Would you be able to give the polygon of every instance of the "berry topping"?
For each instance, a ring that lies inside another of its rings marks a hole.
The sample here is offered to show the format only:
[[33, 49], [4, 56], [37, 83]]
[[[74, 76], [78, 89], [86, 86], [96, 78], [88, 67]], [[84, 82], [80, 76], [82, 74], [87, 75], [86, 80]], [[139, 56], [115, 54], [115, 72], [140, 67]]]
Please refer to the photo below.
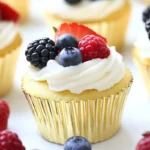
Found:
[[82, 137], [76, 136], [69, 138], [64, 145], [64, 150], [92, 150], [91, 144], [90, 144], [88, 140]]
[[9, 131], [5, 130], [5, 131], [0, 132], [0, 150], [25, 150], [25, 148], [22, 144], [22, 143], [19, 138], [18, 135]]
[[77, 39], [70, 34], [64, 34], [59, 37], [58, 38], [56, 42], [56, 47], [60, 50], [61, 50], [68, 47], [76, 47], [77, 48], [78, 47], [78, 43]]
[[64, 48], [60, 53], [58, 59], [59, 64], [65, 67], [74, 66], [80, 64], [78, 63], [82, 63], [82, 56], [80, 50], [76, 49], [78, 48], [71, 47], [67, 47], [69, 48]]
[[143, 22], [145, 22], [150, 19], [150, 7], [148, 7], [143, 13]]
[[26, 57], [27, 61], [28, 61], [34, 66], [40, 69], [41, 69], [46, 66], [48, 61], [52, 59], [54, 60], [55, 58], [58, 54], [57, 48], [56, 47], [54, 41], [50, 40], [52, 39], [46, 38], [42, 38], [44, 39], [37, 40], [33, 42], [28, 46], [26, 51], [25, 52]]
[[12, 8], [6, 4], [2, 2], [0, 2], [0, 20], [8, 21], [12, 21], [16, 22], [19, 20], [19, 16], [20, 17], [18, 12], [17, 12]]
[[97, 36], [102, 39], [105, 43], [107, 43], [106, 39], [103, 37], [99, 35], [95, 32], [89, 28], [83, 25], [80, 25], [76, 23], [63, 23], [58, 29], [56, 33], [55, 39], [57, 42], [58, 37], [59, 37], [63, 34], [69, 34], [73, 35], [79, 42], [85, 35], [93, 35]]
[[140, 140], [136, 148], [136, 150], [150, 150], [150, 132], [148, 132], [142, 135], [145, 136]]
[[83, 38], [79, 43], [79, 48], [82, 54], [83, 62], [97, 58], [101, 58], [102, 59], [106, 58], [110, 55], [110, 51], [109, 49], [102, 39], [96, 36], [92, 35], [87, 35], [83, 37]]
[[150, 19], [146, 21], [145, 26], [146, 32], [147, 30], [148, 37], [150, 40]]
[[10, 113], [10, 109], [6, 101], [2, 100], [0, 100], [0, 131], [7, 129], [8, 120]]
[[65, 0], [65, 2], [67, 2], [69, 4], [74, 5], [72, 4], [77, 4], [83, 0]]

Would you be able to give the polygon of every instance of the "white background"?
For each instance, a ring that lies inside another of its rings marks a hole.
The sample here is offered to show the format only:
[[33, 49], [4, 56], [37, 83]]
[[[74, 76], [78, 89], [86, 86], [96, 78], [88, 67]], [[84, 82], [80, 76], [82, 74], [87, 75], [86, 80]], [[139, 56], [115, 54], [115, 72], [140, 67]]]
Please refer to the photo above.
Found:
[[[137, 33], [142, 30], [141, 13], [143, 9], [142, 5], [135, 2], [134, 3], [131, 21], [128, 32], [127, 37], [126, 47], [122, 53], [124, 57], [124, 60], [126, 64], [131, 70], [134, 76], [134, 83], [131, 90], [130, 94], [125, 107], [121, 128], [117, 135], [112, 138], [111, 139], [101, 143], [93, 145], [93, 150], [134, 150], [138, 141], [139, 141], [143, 132], [150, 130], [150, 99], [147, 94], [144, 87], [143, 83], [137, 70], [132, 61], [132, 52], [133, 42], [135, 41]], [[41, 6], [39, 5], [37, 0], [33, 0], [31, 4], [32, 8], [30, 20], [24, 25], [22, 25], [21, 30], [24, 40], [22, 47], [22, 51], [17, 68], [14, 86], [13, 90], [6, 96], [4, 97], [10, 105], [11, 109], [11, 114], [9, 122], [9, 130], [17, 133], [20, 137], [27, 149], [28, 150], [34, 149], [45, 150], [63, 150], [63, 147], [55, 144], [50, 143], [46, 141], [41, 137], [39, 133], [34, 119], [28, 104], [21, 90], [21, 79], [27, 68], [27, 63], [25, 59], [24, 52], [28, 44], [32, 41], [39, 38], [43, 37], [50, 36], [48, 30], [47, 26], [44, 21]]]

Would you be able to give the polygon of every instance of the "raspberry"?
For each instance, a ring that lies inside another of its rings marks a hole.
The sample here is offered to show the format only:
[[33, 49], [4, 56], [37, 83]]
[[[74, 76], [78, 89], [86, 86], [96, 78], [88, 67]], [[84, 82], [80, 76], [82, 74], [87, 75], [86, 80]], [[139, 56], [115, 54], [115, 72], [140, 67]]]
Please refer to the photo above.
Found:
[[136, 148], [136, 150], [150, 150], [150, 132], [148, 132], [142, 135], [145, 136], [141, 139]]
[[9, 106], [8, 106], [7, 102], [3, 101], [5, 100], [0, 100], [0, 131], [7, 129], [8, 120], [10, 112]]
[[94, 59], [98, 58], [105, 59], [103, 58], [108, 58], [109, 54], [110, 56], [110, 51], [109, 49], [102, 39], [96, 36], [92, 35], [86, 35], [86, 37], [85, 35], [79, 43], [79, 48], [82, 54], [83, 60], [83, 62]]
[[22, 144], [22, 143], [19, 138], [17, 134], [13, 133], [10, 131], [5, 130], [5, 131], [0, 132], [0, 150], [25, 150], [25, 148]]

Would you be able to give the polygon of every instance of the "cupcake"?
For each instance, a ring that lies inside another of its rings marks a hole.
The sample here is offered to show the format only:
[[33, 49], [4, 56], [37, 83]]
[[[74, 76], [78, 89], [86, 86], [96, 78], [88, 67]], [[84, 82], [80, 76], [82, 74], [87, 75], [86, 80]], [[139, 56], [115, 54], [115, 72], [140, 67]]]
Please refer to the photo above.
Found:
[[110, 138], [119, 131], [124, 104], [131, 86], [133, 79], [129, 69], [127, 69], [122, 61], [122, 56], [116, 52], [115, 47], [108, 47], [106, 39], [96, 33], [87, 27], [74, 23], [65, 23], [56, 31], [55, 40], [56, 42], [48, 38], [44, 38], [31, 43], [25, 52], [26, 58], [31, 64], [27, 73], [23, 78], [22, 83], [22, 89], [29, 103], [36, 120], [37, 124], [42, 136], [47, 140], [51, 142], [62, 144], [70, 137], [75, 136], [81, 136], [87, 138], [92, 143], [96, 143]]
[[27, 20], [28, 16], [28, 11], [29, 5], [28, 7], [29, 0], [1, 0], [1, 1], [6, 3], [10, 5], [12, 7], [20, 14], [21, 18], [20, 19], [22, 23], [24, 21]]
[[150, 95], [150, 7], [149, 7], [144, 11], [143, 16], [143, 30], [139, 35], [137, 40], [134, 45], [133, 54], [134, 61], [140, 73], [141, 74], [145, 84], [147, 90]]
[[[107, 38], [109, 46], [116, 46], [117, 50], [119, 51], [123, 48], [124, 44], [125, 36], [130, 16], [131, 9], [131, 5], [129, 0], [106, 0], [99, 0], [95, 1], [91, 0], [56, 0], [51, 5], [51, 1], [47, 0], [45, 0], [44, 4], [46, 4], [45, 12], [45, 16], [46, 20], [50, 27], [51, 30], [54, 25], [54, 27], [58, 27], [61, 23], [66, 22], [77, 22], [81, 24], [83, 24], [89, 27], [95, 31], [96, 32]], [[55, 35], [52, 29], [51, 31], [51, 35]], [[119, 30], [119, 32], [115, 32]]]
[[13, 83], [13, 79], [15, 71], [17, 59], [18, 58], [19, 50], [21, 43], [21, 37], [17, 27], [17, 24], [19, 17], [18, 13], [7, 5], [1, 2], [0, 3], [0, 43], [0, 96], [2, 96], [9, 92], [12, 87]]
[[150, 4], [150, 0], [140, 0], [146, 4]]

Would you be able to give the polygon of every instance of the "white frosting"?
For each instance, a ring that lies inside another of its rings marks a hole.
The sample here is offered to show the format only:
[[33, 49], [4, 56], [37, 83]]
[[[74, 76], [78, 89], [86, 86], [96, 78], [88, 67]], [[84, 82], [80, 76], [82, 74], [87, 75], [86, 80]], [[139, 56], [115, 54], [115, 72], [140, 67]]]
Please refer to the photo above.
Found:
[[143, 27], [143, 31], [142, 32], [138, 34], [137, 39], [134, 45], [136, 45], [134, 46], [140, 49], [138, 49], [140, 54], [138, 55], [142, 58], [140, 59], [150, 58], [150, 41], [148, 37], [148, 35], [146, 31], [144, 25]]
[[85, 20], [98, 20], [103, 18], [107, 16], [121, 8], [125, 3], [126, 0], [98, 0], [96, 1], [84, 0], [80, 3], [76, 5], [70, 5], [63, 0], [53, 0], [53, 2], [49, 0], [45, 0], [44, 4], [45, 4], [46, 9], [52, 14], [56, 15], [62, 18], [72, 20], [72, 19], [76, 21]]
[[50, 90], [55, 91], [61, 91], [68, 90], [72, 92], [72, 93], [76, 93], [78, 94], [86, 90], [95, 89], [99, 91], [102, 91], [111, 88], [123, 78], [125, 74], [125, 68], [124, 64], [122, 60], [122, 56], [118, 53], [116, 51], [114, 47], [110, 47], [111, 52], [110, 56], [106, 59], [94, 59], [80, 64], [76, 66], [64, 67], [59, 64], [56, 60], [50, 60], [47, 65], [46, 67], [41, 70], [34, 69], [31, 65], [29, 68], [29, 74], [33, 80], [38, 81], [47, 81]]
[[12, 42], [14, 38], [17, 33], [17, 29], [18, 31], [17, 26], [15, 23], [11, 22], [4, 22], [6, 21], [2, 22], [4, 21], [0, 22], [0, 49], [4, 48], [6, 46], [11, 42]]

